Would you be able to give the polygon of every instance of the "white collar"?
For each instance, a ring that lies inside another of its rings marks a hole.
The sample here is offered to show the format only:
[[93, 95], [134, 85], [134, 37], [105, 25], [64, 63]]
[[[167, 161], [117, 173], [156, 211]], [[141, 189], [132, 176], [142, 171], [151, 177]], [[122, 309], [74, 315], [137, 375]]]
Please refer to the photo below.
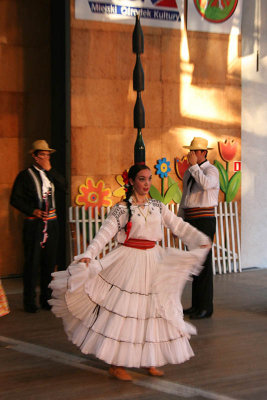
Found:
[[149, 204], [150, 199], [146, 198], [146, 201], [144, 203], [140, 204], [136, 204], [134, 199], [132, 195], [129, 199], [129, 203], [130, 202], [132, 206], [136, 206], [136, 207], [140, 206], [144, 206]]
[[43, 173], [44, 170], [35, 165], [32, 166], [38, 171], [41, 172], [42, 171]]
[[201, 164], [199, 167], [199, 168], [204, 169], [207, 167], [208, 167], [209, 163], [210, 164], [208, 160], [206, 160], [202, 163]]
[[40, 175], [42, 182], [42, 191], [43, 193], [47, 193], [51, 188], [51, 182], [47, 176], [44, 170], [41, 169], [34, 165], [33, 165], [36, 170], [40, 173]]

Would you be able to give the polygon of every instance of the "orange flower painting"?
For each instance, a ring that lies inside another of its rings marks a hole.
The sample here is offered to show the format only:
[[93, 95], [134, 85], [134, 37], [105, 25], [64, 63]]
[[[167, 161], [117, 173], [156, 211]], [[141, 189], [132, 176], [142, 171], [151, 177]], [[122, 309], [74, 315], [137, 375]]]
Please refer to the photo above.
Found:
[[85, 186], [84, 184], [79, 186], [79, 194], [76, 196], [75, 203], [81, 206], [85, 206], [86, 211], [90, 207], [97, 207], [99, 208], [103, 206], [106, 207], [112, 206], [112, 202], [110, 198], [111, 194], [111, 188], [105, 188], [105, 184], [103, 180], [99, 180], [95, 185], [94, 178], [87, 177]]

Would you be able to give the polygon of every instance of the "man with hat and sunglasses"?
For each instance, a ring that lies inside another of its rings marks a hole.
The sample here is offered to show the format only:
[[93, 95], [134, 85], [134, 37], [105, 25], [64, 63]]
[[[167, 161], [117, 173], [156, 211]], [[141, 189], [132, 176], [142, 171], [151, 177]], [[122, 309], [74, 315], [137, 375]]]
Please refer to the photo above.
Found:
[[40, 265], [40, 304], [41, 308], [48, 310], [52, 307], [47, 303], [51, 296], [51, 291], [48, 287], [51, 280], [51, 274], [54, 270], [56, 263], [56, 258], [58, 239], [58, 227], [56, 211], [55, 194], [55, 189], [57, 189], [65, 191], [65, 182], [63, 177], [55, 170], [51, 166], [50, 157], [56, 150], [50, 148], [45, 140], [35, 140], [29, 153], [33, 156], [33, 165], [19, 173], [14, 183], [9, 203], [25, 215], [23, 230], [24, 258], [24, 273], [23, 278], [24, 290], [23, 295], [24, 309], [26, 312], [35, 313], [38, 309], [35, 301], [37, 281]]
[[[186, 221], [207, 235], [213, 241], [216, 228], [216, 220], [214, 212], [214, 207], [218, 205], [219, 183], [219, 174], [217, 168], [208, 162], [207, 157], [208, 150], [213, 149], [208, 147], [208, 141], [200, 137], [195, 137], [189, 146], [182, 146], [190, 150], [187, 157], [190, 166], [185, 173], [183, 179], [183, 193], [179, 209], [178, 215]], [[212, 317], [213, 309], [213, 282], [212, 259], [212, 250], [210, 250], [204, 264], [204, 267], [199, 276], [193, 276], [192, 291], [192, 306], [188, 309], [184, 310], [184, 314], [189, 315], [191, 319], [199, 319]]]

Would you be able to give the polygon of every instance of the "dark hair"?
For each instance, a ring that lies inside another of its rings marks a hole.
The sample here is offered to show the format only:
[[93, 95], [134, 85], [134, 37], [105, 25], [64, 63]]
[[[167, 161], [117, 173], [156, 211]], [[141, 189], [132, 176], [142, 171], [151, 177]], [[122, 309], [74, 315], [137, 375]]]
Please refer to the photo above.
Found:
[[[128, 222], [130, 222], [132, 216], [131, 205], [130, 201], [129, 200], [133, 193], [133, 185], [131, 185], [130, 180], [131, 179], [134, 181], [138, 173], [143, 170], [150, 170], [150, 168], [146, 165], [138, 164], [134, 164], [136, 165], [131, 166], [128, 172], [129, 184], [129, 185], [128, 189], [126, 193], [126, 197], [125, 201], [127, 205], [128, 213]], [[126, 226], [125, 229], [126, 231]]]
[[193, 152], [200, 151], [201, 153], [205, 152], [206, 154], [205, 153], [205, 158], [207, 158], [208, 150], [204, 149], [197, 149], [192, 151], [195, 151]]
[[207, 157], [208, 151], [206, 150], [201, 150], [202, 154], [204, 152], [206, 152], [205, 157], [206, 159]]

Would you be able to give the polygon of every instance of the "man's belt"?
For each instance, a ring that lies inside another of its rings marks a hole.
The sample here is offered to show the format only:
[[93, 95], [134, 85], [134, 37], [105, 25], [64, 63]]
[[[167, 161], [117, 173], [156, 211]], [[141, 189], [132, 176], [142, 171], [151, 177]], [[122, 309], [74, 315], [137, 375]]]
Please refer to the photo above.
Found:
[[155, 241], [151, 241], [142, 239], [128, 239], [124, 244], [123, 242], [123, 246], [135, 248], [143, 250], [150, 249], [155, 247], [156, 243]]
[[48, 216], [46, 220], [52, 220], [57, 218], [56, 209], [52, 209], [48, 211]]
[[188, 208], [184, 209], [184, 218], [187, 219], [191, 219], [207, 217], [214, 217], [215, 215], [214, 206], [210, 207], [204, 207]]
[[[56, 209], [52, 209], [48, 211], [48, 218], [47, 216], [46, 221], [50, 220], [57, 219]], [[34, 216], [25, 216], [25, 219], [30, 220], [34, 220], [41, 219]]]

